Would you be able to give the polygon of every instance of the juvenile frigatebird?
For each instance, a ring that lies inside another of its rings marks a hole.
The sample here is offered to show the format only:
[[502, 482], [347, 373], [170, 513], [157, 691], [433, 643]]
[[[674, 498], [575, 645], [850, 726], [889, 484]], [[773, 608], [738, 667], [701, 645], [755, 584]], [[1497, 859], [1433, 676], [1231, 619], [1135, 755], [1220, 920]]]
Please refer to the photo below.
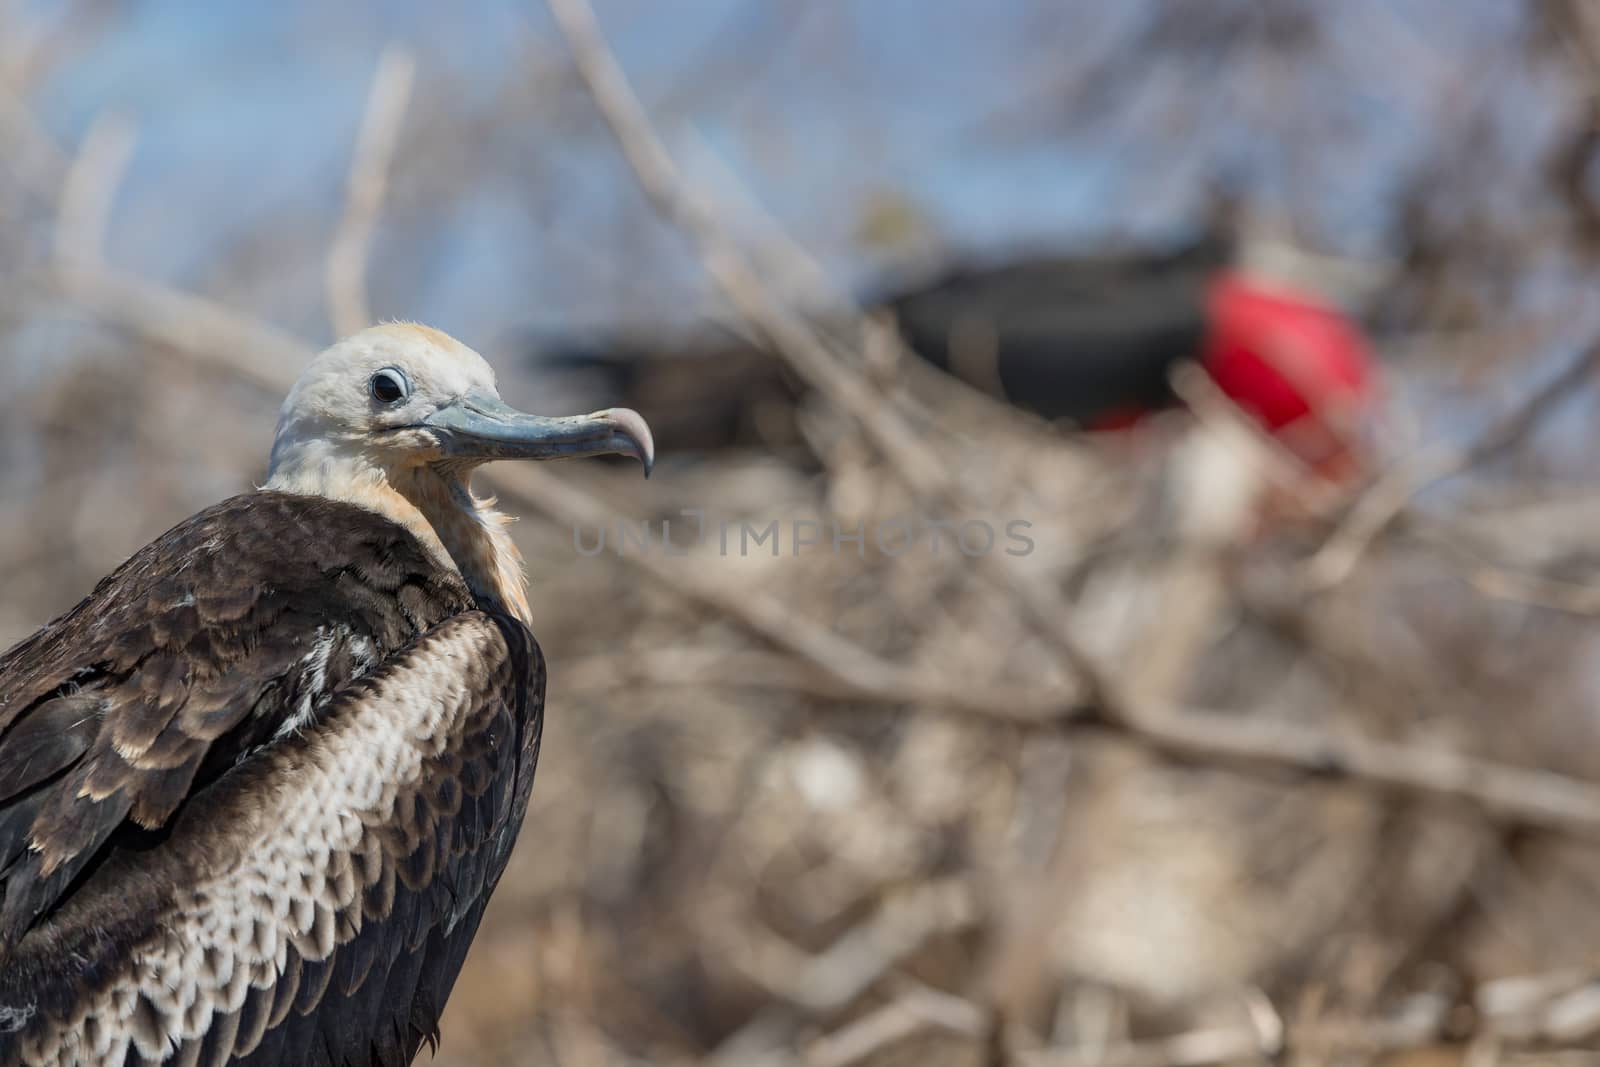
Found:
[[626, 408], [558, 419], [523, 414], [503, 403], [487, 362], [446, 334], [416, 325], [381, 325], [356, 334], [318, 355], [281, 407], [266, 486], [198, 513], [136, 553], [75, 606], [0, 657], [0, 1065], [402, 1065], [437, 1036], [437, 1021], [524, 817], [540, 743], [545, 679], [518, 556], [501, 516], [469, 490], [470, 472], [489, 460], [627, 454], [651, 468], [654, 447], [644, 420]]

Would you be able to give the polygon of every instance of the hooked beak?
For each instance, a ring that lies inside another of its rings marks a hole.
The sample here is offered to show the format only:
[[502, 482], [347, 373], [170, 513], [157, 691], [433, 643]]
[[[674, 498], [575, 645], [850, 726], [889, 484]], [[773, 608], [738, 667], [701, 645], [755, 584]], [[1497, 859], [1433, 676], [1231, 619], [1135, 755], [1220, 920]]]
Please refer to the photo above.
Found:
[[642, 463], [647, 478], [654, 465], [654, 445], [649, 427], [638, 413], [628, 408], [613, 408], [579, 416], [545, 417], [521, 413], [493, 395], [470, 394], [443, 407], [422, 421], [422, 425], [436, 432], [447, 458], [474, 461], [513, 459], [538, 460], [616, 454], [632, 456]]

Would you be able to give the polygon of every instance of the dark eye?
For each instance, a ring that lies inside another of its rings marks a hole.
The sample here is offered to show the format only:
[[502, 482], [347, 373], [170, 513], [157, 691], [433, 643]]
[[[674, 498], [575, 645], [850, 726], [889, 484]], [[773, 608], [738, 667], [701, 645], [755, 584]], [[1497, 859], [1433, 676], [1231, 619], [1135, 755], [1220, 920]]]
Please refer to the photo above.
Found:
[[369, 390], [373, 398], [384, 404], [393, 404], [403, 400], [410, 395], [410, 385], [404, 374], [396, 368], [385, 368], [374, 373], [369, 382]]

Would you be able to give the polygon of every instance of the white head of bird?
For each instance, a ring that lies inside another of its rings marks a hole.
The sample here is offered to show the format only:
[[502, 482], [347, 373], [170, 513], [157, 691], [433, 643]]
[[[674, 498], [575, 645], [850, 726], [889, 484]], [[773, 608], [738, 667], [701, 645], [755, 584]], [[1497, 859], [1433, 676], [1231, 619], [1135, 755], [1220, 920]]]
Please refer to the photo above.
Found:
[[654, 458], [650, 430], [637, 412], [618, 408], [568, 418], [522, 414], [500, 400], [492, 368], [478, 353], [438, 330], [414, 324], [387, 324], [366, 329], [323, 350], [306, 369], [281, 407], [265, 488], [338, 500], [373, 510], [408, 528], [442, 563], [458, 571], [476, 596], [529, 621], [521, 557], [505, 528], [510, 519], [494, 510], [494, 500], [475, 497], [468, 486], [471, 472], [480, 464], [499, 459], [542, 459], [613, 454], [636, 456], [648, 474]]

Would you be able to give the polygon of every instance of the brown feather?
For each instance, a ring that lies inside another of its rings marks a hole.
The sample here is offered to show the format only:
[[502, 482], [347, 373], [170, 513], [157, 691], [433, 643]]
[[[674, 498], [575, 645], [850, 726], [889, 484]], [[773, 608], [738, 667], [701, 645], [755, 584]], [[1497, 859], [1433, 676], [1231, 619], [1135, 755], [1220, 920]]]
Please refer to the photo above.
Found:
[[[0, 782], [37, 783], [44, 763], [60, 778], [31, 826], [31, 836], [49, 871], [62, 867], [79, 872], [100, 860], [112, 811], [133, 811], [140, 826], [160, 826], [179, 808], [189, 792], [272, 736], [282, 721], [251, 720], [252, 712], [269, 711], [278, 719], [298, 709], [261, 698], [275, 687], [288, 687], [309, 708], [349, 681], [361, 658], [336, 655], [315, 679], [304, 662], [320, 627], [337, 622], [346, 638], [370, 640], [377, 655], [392, 653], [424, 629], [471, 606], [471, 597], [457, 575], [441, 567], [404, 529], [362, 509], [316, 498], [262, 492], [230, 499], [189, 519], [133, 556], [72, 610], [0, 657]], [[77, 730], [45, 750], [36, 739], [61, 714], [64, 696], [99, 702], [103, 728]], [[11, 886], [18, 873], [0, 876], [9, 920], [32, 924], [59, 902], [41, 887]], [[392, 595], [362, 584], [356, 573], [377, 574], [386, 585], [406, 580], [418, 593], [403, 609]], [[0, 788], [0, 828], [16, 791]]]
[[[29, 1007], [25, 1030], [0, 1034], [0, 1067], [13, 1063], [21, 1043], [73, 1049], [90, 1035], [121, 1034], [148, 1050], [184, 1031], [172, 1062], [406, 1064], [431, 1035], [527, 807], [542, 720], [543, 666], [537, 646], [521, 621], [478, 611], [458, 574], [438, 564], [403, 528], [349, 505], [264, 491], [225, 503], [188, 521], [132, 558], [71, 612], [0, 658], [0, 786], [0, 847], [26, 824], [39, 848], [0, 851], [0, 1007]], [[319, 809], [357, 836], [337, 853], [294, 847], [287, 913], [252, 888], [222, 926], [193, 924], [191, 886], [212, 895], [259, 883], [233, 874], [256, 860], [259, 834], [284, 833], [276, 806], [321, 793], [306, 776], [348, 766], [318, 755], [347, 731], [385, 730], [416, 686], [437, 683], [460, 695], [411, 706], [411, 715], [451, 714], [450, 725], [383, 742], [409, 745], [419, 773], [394, 782], [388, 807]], [[192, 969], [176, 974], [144, 961], [162, 951]], [[194, 931], [225, 931], [193, 954]], [[50, 724], [70, 721], [74, 729], [47, 743]]]

